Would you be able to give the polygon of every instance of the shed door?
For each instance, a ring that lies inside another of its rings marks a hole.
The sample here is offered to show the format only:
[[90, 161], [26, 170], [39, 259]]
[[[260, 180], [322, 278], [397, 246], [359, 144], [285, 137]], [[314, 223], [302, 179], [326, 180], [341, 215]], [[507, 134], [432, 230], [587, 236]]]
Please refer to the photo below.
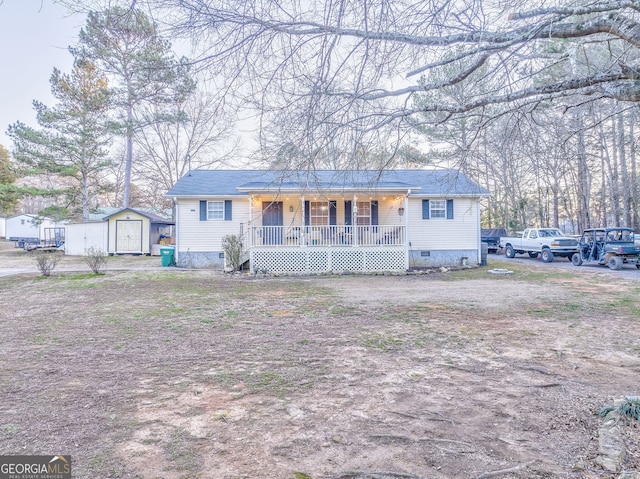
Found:
[[116, 253], [142, 253], [142, 220], [116, 220]]

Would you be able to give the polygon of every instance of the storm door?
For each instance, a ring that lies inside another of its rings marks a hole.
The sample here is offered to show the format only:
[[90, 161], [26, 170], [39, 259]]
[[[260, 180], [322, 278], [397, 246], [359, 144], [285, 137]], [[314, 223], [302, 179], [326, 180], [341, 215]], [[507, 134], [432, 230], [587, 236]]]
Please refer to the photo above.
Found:
[[277, 245], [282, 244], [282, 240], [283, 236], [282, 232], [283, 220], [283, 202], [262, 202], [262, 235], [263, 233], [262, 243], [266, 245]]

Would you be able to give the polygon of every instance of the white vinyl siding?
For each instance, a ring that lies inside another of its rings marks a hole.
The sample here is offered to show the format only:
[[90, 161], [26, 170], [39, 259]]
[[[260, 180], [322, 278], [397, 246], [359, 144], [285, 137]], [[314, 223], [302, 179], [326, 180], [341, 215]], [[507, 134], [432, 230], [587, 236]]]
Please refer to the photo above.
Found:
[[[408, 219], [408, 240], [411, 244], [410, 249], [415, 250], [454, 250], [475, 249], [479, 248], [479, 211], [477, 198], [469, 198], [453, 197], [453, 219], [433, 221], [422, 219], [422, 198], [410, 196], [407, 215]], [[429, 198], [429, 207], [435, 199]], [[444, 203], [446, 208], [446, 199], [442, 199]]]
[[[398, 214], [398, 208], [404, 207], [404, 200], [379, 199], [379, 225], [403, 225], [408, 221], [407, 240], [411, 243], [410, 250], [462, 250], [479, 248], [479, 210], [477, 198], [469, 198], [453, 197], [454, 219], [433, 221], [422, 219], [422, 197], [410, 197], [403, 217]], [[245, 197], [233, 197], [232, 201], [233, 213], [231, 221], [200, 221], [199, 208], [199, 199], [178, 199], [177, 216], [179, 223], [177, 227], [177, 240], [180, 251], [205, 252], [222, 251], [221, 240], [226, 235], [239, 235], [242, 226], [244, 233], [248, 231], [249, 215], [249, 199]], [[303, 206], [301, 202], [292, 198], [284, 203], [284, 224], [295, 224], [301, 223]], [[344, 225], [344, 199], [337, 198], [337, 225]], [[260, 211], [254, 207], [253, 218], [255, 227], [260, 225]], [[207, 201], [225, 201], [216, 199]]]
[[[177, 232], [177, 242], [179, 251], [206, 252], [222, 251], [222, 238], [227, 235], [238, 235], [242, 224], [246, 233], [249, 220], [249, 199], [245, 197], [233, 197], [232, 202], [232, 221], [200, 221], [200, 199], [185, 199], [179, 198], [177, 204], [177, 217], [179, 222], [176, 226]], [[220, 202], [224, 205], [224, 199], [209, 200], [209, 202]]]

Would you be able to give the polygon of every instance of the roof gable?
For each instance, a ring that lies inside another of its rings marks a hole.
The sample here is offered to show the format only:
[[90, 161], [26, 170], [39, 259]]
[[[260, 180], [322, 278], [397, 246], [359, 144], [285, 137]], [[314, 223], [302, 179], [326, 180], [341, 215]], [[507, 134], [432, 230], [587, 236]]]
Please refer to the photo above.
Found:
[[171, 224], [175, 223], [169, 219], [164, 218], [156, 214], [131, 208], [124, 208], [105, 216], [101, 219], [105, 220], [105, 221], [117, 215], [119, 215], [125, 212], [130, 212], [144, 217], [149, 219], [152, 223]]

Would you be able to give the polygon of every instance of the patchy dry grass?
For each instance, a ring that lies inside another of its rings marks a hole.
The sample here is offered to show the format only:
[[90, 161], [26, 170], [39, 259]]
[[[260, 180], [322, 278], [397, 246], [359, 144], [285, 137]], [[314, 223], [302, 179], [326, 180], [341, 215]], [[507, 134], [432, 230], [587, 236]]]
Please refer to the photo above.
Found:
[[[639, 283], [623, 282], [613, 287], [604, 278], [588, 284], [566, 272], [538, 271], [516, 266], [513, 275], [489, 277], [483, 269], [419, 276], [268, 278], [225, 276], [209, 271], [109, 271], [104, 275], [64, 272], [45, 279], [27, 275], [0, 278], [0, 318], [2, 322], [0, 430], [1, 454], [60, 453], [73, 455], [75, 477], [168, 478], [363, 478], [386, 470], [387, 477], [464, 478], [528, 463], [532, 465], [509, 477], [608, 477], [593, 463], [597, 446], [598, 410], [618, 397], [639, 394], [640, 344], [637, 333]], [[628, 468], [640, 466], [634, 458]]]

